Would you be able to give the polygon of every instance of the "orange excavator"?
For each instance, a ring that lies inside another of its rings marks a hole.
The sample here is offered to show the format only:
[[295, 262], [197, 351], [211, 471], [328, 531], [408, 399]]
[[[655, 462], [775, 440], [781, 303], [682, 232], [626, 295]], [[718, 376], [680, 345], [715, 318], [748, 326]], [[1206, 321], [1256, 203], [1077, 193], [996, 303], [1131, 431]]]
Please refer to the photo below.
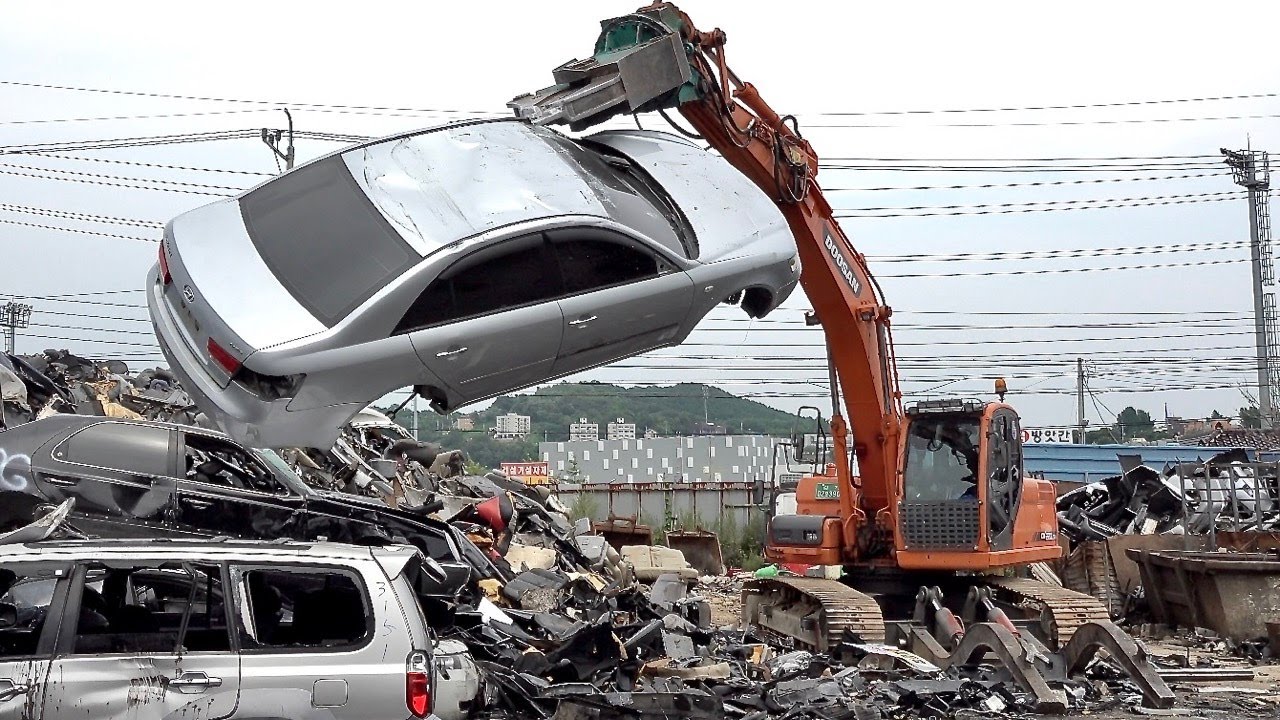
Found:
[[758, 630], [820, 653], [887, 641], [895, 649], [907, 649], [943, 667], [996, 655], [1045, 712], [1065, 711], [1065, 696], [1051, 682], [1083, 667], [1100, 648], [1125, 667], [1151, 705], [1169, 707], [1174, 698], [1136, 643], [1113, 624], [1097, 599], [1012, 572], [1060, 556], [1053, 485], [1024, 475], [1019, 416], [1004, 400], [1004, 381], [995, 383], [1001, 401], [947, 400], [902, 404], [891, 332], [891, 312], [863, 256], [850, 244], [817, 183], [819, 158], [792, 116], [779, 115], [726, 64], [725, 32], [700, 30], [674, 5], [660, 2], [603, 23], [591, 57], [566, 63], [553, 71], [555, 85], [508, 102], [517, 116], [535, 124], [566, 124], [579, 131], [619, 115], [658, 111], [676, 110], [693, 129], [676, 128], [703, 141], [775, 200], [795, 236], [802, 265], [801, 283], [813, 307], [807, 323], [821, 327], [827, 350], [831, 397], [829, 466], [799, 481], [796, 514], [775, 516], [768, 527], [768, 558], [836, 569], [829, 577], [781, 577], [754, 581], [744, 595], [744, 620]]

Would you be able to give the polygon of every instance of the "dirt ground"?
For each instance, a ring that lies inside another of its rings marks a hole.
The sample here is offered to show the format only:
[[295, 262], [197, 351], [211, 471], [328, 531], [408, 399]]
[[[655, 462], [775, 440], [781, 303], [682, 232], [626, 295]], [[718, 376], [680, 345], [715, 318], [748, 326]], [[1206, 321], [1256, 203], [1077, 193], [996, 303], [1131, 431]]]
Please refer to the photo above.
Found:
[[[1280, 718], [1280, 662], [1269, 664], [1254, 664], [1245, 658], [1229, 654], [1225, 649], [1189, 636], [1172, 635], [1164, 638], [1143, 640], [1147, 650], [1157, 661], [1178, 658], [1189, 667], [1248, 668], [1255, 673], [1251, 681], [1205, 681], [1170, 683], [1179, 698], [1173, 711], [1156, 711], [1152, 716], [1170, 716], [1188, 718]], [[717, 627], [736, 626], [740, 621], [741, 591], [731, 580], [718, 578], [700, 584], [696, 591], [710, 604], [712, 623]], [[1121, 707], [1110, 710], [1072, 715], [1068, 717], [1108, 720], [1130, 719], [1147, 714]]]

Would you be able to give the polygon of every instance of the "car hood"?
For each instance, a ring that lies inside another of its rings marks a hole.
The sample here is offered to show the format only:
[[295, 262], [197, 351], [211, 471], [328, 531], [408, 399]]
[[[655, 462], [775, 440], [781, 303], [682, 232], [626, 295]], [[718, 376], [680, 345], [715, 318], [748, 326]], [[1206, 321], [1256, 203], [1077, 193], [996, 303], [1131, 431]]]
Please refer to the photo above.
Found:
[[295, 299], [270, 270], [255, 247], [245, 227], [237, 199], [230, 199], [213, 203], [180, 215], [172, 221], [166, 240], [170, 245], [170, 268], [176, 288], [192, 287], [196, 303], [191, 307], [209, 327], [222, 326], [248, 344], [246, 351], [266, 348], [324, 331], [326, 327]]
[[724, 159], [677, 136], [656, 131], [622, 130], [596, 133], [586, 139], [613, 149], [641, 167], [666, 191], [681, 209], [697, 236], [699, 262], [709, 263], [741, 256], [748, 246], [756, 244], [763, 238], [777, 238], [795, 254], [794, 240], [784, 217], [773, 200]]

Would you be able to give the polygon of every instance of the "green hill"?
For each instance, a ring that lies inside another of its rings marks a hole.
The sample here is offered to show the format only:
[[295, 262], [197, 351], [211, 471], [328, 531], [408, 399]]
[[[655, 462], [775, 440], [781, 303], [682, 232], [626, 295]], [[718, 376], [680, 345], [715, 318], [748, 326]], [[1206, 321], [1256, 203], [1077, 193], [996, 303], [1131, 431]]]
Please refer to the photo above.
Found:
[[[445, 418], [424, 411], [419, 417], [422, 439], [462, 449], [478, 464], [495, 468], [499, 462], [536, 459], [538, 441], [565, 441], [568, 437], [569, 425], [583, 418], [599, 424], [602, 438], [608, 423], [620, 418], [635, 424], [639, 435], [649, 428], [664, 436], [694, 434], [710, 420], [712, 432], [720, 432], [788, 436], [792, 432], [794, 415], [707, 385], [687, 383], [666, 387], [623, 387], [611, 384], [591, 383], [561, 383], [540, 388], [534, 393], [499, 397], [484, 411]], [[489, 436], [488, 429], [494, 426], [496, 417], [508, 412], [531, 416], [532, 435], [525, 441], [498, 441]], [[467, 431], [451, 429], [448, 424], [460, 418], [470, 418], [475, 429]], [[412, 422], [410, 414], [404, 411], [398, 419], [407, 426]]]

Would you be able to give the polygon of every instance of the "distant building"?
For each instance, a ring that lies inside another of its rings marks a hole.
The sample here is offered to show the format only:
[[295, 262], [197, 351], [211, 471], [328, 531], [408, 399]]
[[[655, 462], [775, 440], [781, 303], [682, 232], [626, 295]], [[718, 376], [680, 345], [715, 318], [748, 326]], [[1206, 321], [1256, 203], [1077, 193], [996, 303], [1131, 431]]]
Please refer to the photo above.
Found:
[[616, 422], [611, 422], [607, 425], [606, 436], [608, 440], [632, 440], [636, 438], [636, 425], [633, 423], [626, 423], [623, 418], [617, 418]]
[[528, 436], [531, 430], [531, 416], [509, 413], [496, 417], [496, 426], [493, 430], [494, 437], [498, 439], [522, 439]]
[[564, 478], [576, 471], [582, 483], [718, 482], [769, 483], [773, 475], [773, 447], [777, 439], [761, 435], [721, 435], [648, 438], [612, 440], [590, 439], [571, 440], [567, 442], [544, 442], [539, 444], [540, 458], [549, 463], [550, 474]]
[[473, 431], [475, 428], [475, 422], [473, 418], [464, 416], [456, 419], [452, 424], [453, 429], [461, 431]]
[[570, 424], [569, 441], [595, 441], [599, 439], [599, 424], [588, 422], [586, 418], [581, 418], [579, 422]]
[[644, 438], [649, 439], [655, 438], [659, 437], [659, 433], [655, 430], [651, 428], [646, 428], [644, 434]]

